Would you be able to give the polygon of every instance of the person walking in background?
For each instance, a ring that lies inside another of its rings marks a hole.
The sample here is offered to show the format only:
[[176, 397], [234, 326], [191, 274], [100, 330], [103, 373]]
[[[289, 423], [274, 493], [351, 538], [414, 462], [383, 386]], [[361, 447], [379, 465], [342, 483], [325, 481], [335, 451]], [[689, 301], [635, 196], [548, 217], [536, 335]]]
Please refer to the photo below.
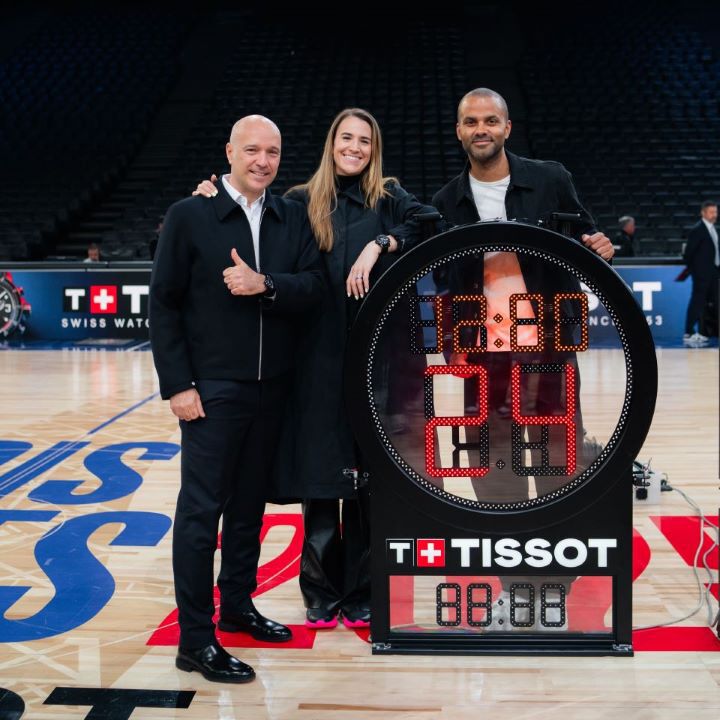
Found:
[[700, 346], [708, 344], [709, 338], [703, 326], [703, 316], [708, 304], [714, 304], [717, 308], [718, 288], [718, 279], [720, 275], [720, 252], [718, 246], [718, 233], [715, 224], [717, 220], [717, 202], [708, 199], [701, 204], [701, 219], [689, 230], [687, 242], [682, 256], [692, 279], [692, 290], [686, 314], [685, 330], [682, 344], [690, 346]]

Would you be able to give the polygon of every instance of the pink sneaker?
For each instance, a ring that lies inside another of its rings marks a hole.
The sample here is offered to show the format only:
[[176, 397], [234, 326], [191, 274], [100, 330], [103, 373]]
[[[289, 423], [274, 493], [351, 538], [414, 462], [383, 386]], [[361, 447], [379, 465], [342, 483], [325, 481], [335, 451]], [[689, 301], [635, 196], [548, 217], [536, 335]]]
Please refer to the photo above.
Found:
[[330, 629], [335, 628], [338, 624], [338, 620], [337, 613], [323, 608], [307, 608], [306, 615], [305, 626], [310, 628], [319, 629]]
[[350, 629], [366, 628], [370, 627], [370, 610], [366, 607], [359, 606], [342, 610], [342, 619], [344, 626]]

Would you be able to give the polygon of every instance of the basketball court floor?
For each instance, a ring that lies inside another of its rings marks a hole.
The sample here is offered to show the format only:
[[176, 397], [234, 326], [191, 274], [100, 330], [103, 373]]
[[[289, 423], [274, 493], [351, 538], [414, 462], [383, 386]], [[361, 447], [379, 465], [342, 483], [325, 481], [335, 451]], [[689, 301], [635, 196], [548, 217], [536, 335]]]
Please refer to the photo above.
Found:
[[[260, 644], [241, 634], [220, 634], [222, 644], [257, 670], [256, 682], [239, 686], [215, 684], [173, 666], [178, 636], [170, 560], [173, 514], [179, 479], [179, 430], [160, 395], [147, 345], [127, 345], [114, 352], [93, 346], [0, 352], [3, 393], [0, 436], [0, 719], [57, 720], [76, 718], [138, 719], [461, 720], [488, 717], [516, 720], [549, 720], [554, 718], [648, 720], [659, 718], [706, 720], [720, 718], [720, 641], [710, 628], [708, 606], [674, 624], [634, 632], [635, 657], [468, 657], [371, 655], [367, 631], [307, 631], [297, 580], [302, 536], [300, 506], [267, 506], [256, 604], [263, 613], [293, 627], [294, 641], [281, 647]], [[711, 525], [702, 523], [679, 490], [697, 504], [710, 524], [718, 524], [718, 347], [658, 349], [660, 381], [655, 420], [640, 457], [677, 490], [657, 492], [634, 504], [634, 626], [661, 626], [689, 615], [699, 604], [699, 587], [709, 590], [713, 615], [718, 609], [718, 555]]]

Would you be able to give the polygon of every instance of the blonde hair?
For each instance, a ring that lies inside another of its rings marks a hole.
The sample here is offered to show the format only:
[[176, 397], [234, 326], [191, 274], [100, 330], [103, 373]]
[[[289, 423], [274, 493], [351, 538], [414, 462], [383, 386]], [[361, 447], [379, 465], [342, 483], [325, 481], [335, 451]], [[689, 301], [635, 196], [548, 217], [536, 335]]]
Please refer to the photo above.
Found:
[[379, 200], [390, 194], [384, 185], [389, 182], [397, 182], [395, 177], [382, 177], [382, 140], [378, 123], [370, 113], [360, 108], [347, 108], [340, 112], [333, 121], [327, 134], [321, 159], [318, 168], [308, 181], [290, 189], [305, 191], [308, 196], [308, 215], [312, 229], [320, 250], [328, 252], [332, 249], [334, 241], [331, 215], [337, 207], [336, 174], [333, 153], [335, 139], [340, 122], [349, 117], [356, 117], [368, 123], [371, 128], [371, 149], [370, 160], [363, 174], [361, 185], [366, 207], [375, 209]]

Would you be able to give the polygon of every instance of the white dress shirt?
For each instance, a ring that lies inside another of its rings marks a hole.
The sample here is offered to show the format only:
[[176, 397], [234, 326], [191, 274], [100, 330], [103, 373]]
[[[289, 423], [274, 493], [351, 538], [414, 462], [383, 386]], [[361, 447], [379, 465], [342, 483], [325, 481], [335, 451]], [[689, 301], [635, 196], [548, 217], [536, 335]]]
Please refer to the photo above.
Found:
[[263, 207], [265, 196], [265, 191], [253, 204], [248, 204], [247, 200], [244, 195], [234, 188], [229, 181], [229, 174], [221, 176], [223, 184], [230, 197], [244, 210], [249, 222], [252, 236], [256, 267], [256, 271], [260, 273], [259, 240], [260, 227], [263, 211]]

